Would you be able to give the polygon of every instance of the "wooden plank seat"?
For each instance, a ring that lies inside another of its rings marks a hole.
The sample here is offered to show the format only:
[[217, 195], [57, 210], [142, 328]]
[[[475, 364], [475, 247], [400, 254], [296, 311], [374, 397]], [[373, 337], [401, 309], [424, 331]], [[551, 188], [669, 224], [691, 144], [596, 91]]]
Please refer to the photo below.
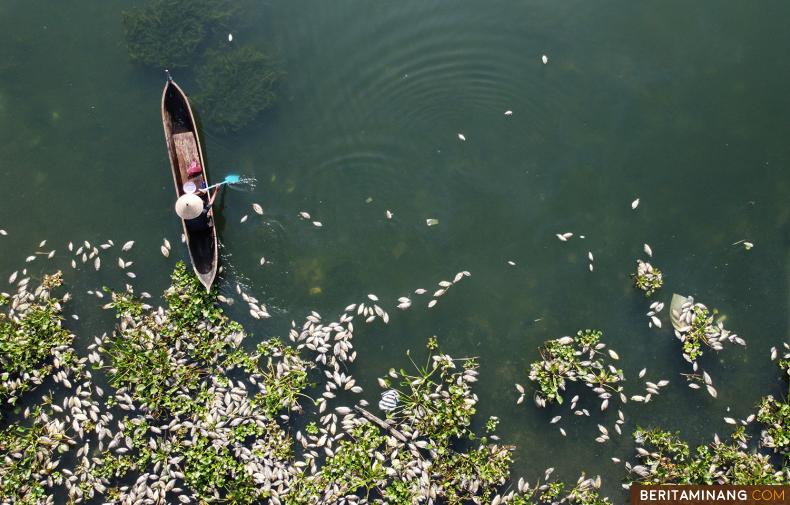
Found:
[[192, 176], [188, 175], [188, 168], [194, 159], [202, 165], [195, 136], [192, 132], [175, 133], [172, 137], [174, 145], [180, 173], [182, 182], [190, 181], [195, 183], [197, 188], [201, 188], [203, 181], [202, 171]]

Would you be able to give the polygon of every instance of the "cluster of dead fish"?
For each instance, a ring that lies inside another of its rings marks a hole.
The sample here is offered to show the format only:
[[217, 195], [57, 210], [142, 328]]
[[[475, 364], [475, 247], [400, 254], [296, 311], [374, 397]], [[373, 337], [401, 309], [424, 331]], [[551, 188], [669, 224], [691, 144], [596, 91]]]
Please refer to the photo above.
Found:
[[[471, 277], [471, 272], [464, 270], [455, 275], [452, 281], [444, 280], [439, 281], [437, 288], [433, 293], [431, 299], [427, 305], [428, 308], [432, 308], [437, 305], [439, 298], [446, 294], [449, 289], [466, 277]], [[408, 309], [413, 303], [410, 297], [399, 297], [397, 308], [404, 310]], [[423, 288], [422, 288], [418, 288], [414, 290], [414, 295], [421, 295], [425, 294], [429, 291]]]

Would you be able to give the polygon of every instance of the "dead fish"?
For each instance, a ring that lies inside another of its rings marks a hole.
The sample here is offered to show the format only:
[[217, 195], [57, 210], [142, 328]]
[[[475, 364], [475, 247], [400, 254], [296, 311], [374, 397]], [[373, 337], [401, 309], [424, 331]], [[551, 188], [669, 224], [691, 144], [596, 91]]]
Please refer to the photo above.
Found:
[[122, 251], [129, 251], [133, 246], [135, 242], [133, 241], [127, 241], [122, 247]]
[[427, 218], [426, 221], [427, 226], [434, 226], [438, 224], [439, 224], [439, 220], [435, 218]]
[[439, 300], [433, 299], [427, 304], [428, 308], [431, 308], [435, 306], [438, 302], [438, 301]]
[[594, 257], [592, 252], [590, 251], [588, 251], [588, 258], [590, 262], [594, 261]]
[[386, 210], [385, 214], [387, 219], [392, 219], [393, 215], [393, 214], [390, 210]]
[[643, 378], [646, 373], [647, 370], [648, 369], [644, 368], [639, 372], [638, 376], [639, 378]]
[[94, 266], [96, 271], [98, 271], [100, 269], [101, 263], [100, 257], [96, 257], [94, 261]]
[[265, 257], [261, 257], [259, 261], [260, 265], [263, 266], [266, 262], [266, 261]]
[[547, 64], [549, 60], [547, 55], [543, 54], [541, 58], [542, 63], [545, 65]]
[[509, 116], [513, 114], [512, 110], [506, 110], [504, 113], [504, 115]]
[[615, 360], [619, 360], [619, 356], [614, 350], [610, 349], [608, 349], [608, 353], [611, 358]]
[[165, 257], [169, 257], [170, 251], [170, 249], [169, 249], [163, 245], [161, 247], [160, 245], [160, 250], [161, 254]]
[[232, 33], [229, 33], [228, 36], [228, 42], [232, 42], [233, 41], [233, 37]]
[[240, 223], [244, 223], [248, 219], [248, 215], [245, 214], [240, 220]]
[[422, 288], [419, 288], [414, 291], [415, 294], [420, 295], [426, 293], [426, 290]]
[[8, 234], [6, 230], [2, 229], [0, 229], [0, 235], [5, 236], [9, 235]]
[[640, 202], [640, 199], [638, 198], [633, 201], [632, 200], [631, 206], [632, 210], [635, 210], [638, 206]]
[[466, 141], [466, 137], [461, 133], [458, 133], [458, 138], [462, 141]]
[[319, 227], [319, 228], [323, 226], [323, 224], [319, 221], [313, 221], [312, 223], [314, 227]]
[[304, 211], [300, 211], [302, 212], [299, 212], [299, 216], [303, 219], [308, 220], [311, 218], [310, 214]]
[[650, 257], [652, 257], [652, 250], [650, 246], [646, 243], [645, 243], [643, 247], [644, 252]]
[[517, 264], [514, 261], [510, 260], [506, 262], [508, 263], [507, 264], [511, 266], [515, 266]]
[[652, 324], [659, 328], [663, 327], [662, 326], [660, 319], [659, 319], [655, 316], [651, 316], [651, 320]]
[[168, 249], [171, 249], [171, 245], [168, 239], [164, 238], [163, 241], [164, 246]]
[[45, 245], [47, 241], [46, 239], [44, 240], [43, 240], [39, 243], [38, 248], [43, 248]]

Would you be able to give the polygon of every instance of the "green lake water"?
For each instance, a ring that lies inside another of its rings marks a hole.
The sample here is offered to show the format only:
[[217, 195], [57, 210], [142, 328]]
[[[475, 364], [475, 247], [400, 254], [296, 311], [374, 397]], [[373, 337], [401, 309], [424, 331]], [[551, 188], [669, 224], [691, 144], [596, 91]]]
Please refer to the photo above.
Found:
[[[514, 471], [532, 481], [551, 465], [560, 477], [574, 480], [580, 471], [602, 475], [607, 493], [619, 503], [623, 469], [608, 458], [633, 458], [630, 436], [597, 445], [597, 422], [613, 427], [616, 411], [597, 413], [597, 402], [579, 403], [593, 411], [592, 419], [573, 416], [566, 408], [538, 409], [529, 401], [517, 407], [514, 383], [526, 383], [526, 371], [543, 340], [598, 327], [621, 358], [630, 395], [644, 392], [636, 373], [647, 366], [647, 380], [670, 379], [671, 385], [649, 405], [625, 405], [628, 433], [638, 424], [660, 424], [698, 443], [729, 432], [722, 416], [745, 417], [761, 395], [783, 390], [768, 351], [787, 338], [790, 225], [790, 119], [788, 2], [479, 1], [277, 0], [255, 4], [234, 33], [234, 44], [255, 44], [276, 54], [287, 72], [275, 106], [238, 134], [219, 134], [204, 123], [203, 141], [210, 177], [217, 182], [230, 171], [256, 177], [254, 192], [226, 191], [218, 206], [223, 262], [222, 292], [231, 296], [238, 281], [268, 306], [273, 318], [262, 322], [250, 318], [242, 302], [228, 310], [257, 336], [283, 335], [313, 309], [332, 319], [347, 305], [375, 292], [391, 315], [390, 323], [358, 324], [354, 342], [360, 357], [351, 370], [367, 389], [364, 395], [372, 404], [380, 394], [375, 379], [391, 367], [410, 367], [405, 351], [421, 357], [427, 337], [436, 335], [447, 353], [481, 359], [479, 424], [498, 414], [502, 440], [516, 444]], [[42, 239], [58, 252], [49, 265], [41, 258], [27, 266], [35, 274], [62, 267], [75, 300], [66, 311], [81, 316], [68, 322], [82, 349], [114, 322], [85, 291], [105, 285], [120, 289], [127, 280], [115, 265], [121, 242], [136, 240], [129, 254], [137, 290], [160, 293], [176, 260], [185, 258], [158, 108], [165, 74], [129, 62], [120, 16], [130, 1], [35, 2], [1, 0], [0, 5], [0, 224], [0, 279], [21, 267]], [[678, 373], [687, 371], [664, 309], [662, 330], [647, 328], [648, 301], [629, 282], [645, 242], [654, 249], [653, 263], [665, 272], [665, 286], [654, 299], [668, 302], [673, 292], [691, 295], [727, 315], [726, 326], [747, 340], [747, 347], [729, 346], [700, 360], [719, 388], [718, 400], [687, 388]], [[114, 239], [99, 273], [88, 264], [73, 272], [64, 246], [70, 241], [97, 243]], [[472, 273], [428, 310], [428, 297], [410, 295], [416, 287], [431, 290], [462, 269]], [[196, 87], [187, 69], [173, 74], [188, 94]], [[405, 312], [395, 308], [398, 296], [411, 296], [415, 304]], [[302, 210], [324, 223], [320, 230], [297, 217]], [[174, 243], [170, 259], [158, 253], [163, 237]], [[547, 421], [560, 413], [567, 438]], [[750, 252], [733, 243], [745, 239], [756, 244]], [[565, 231], [576, 234], [566, 243], [554, 236]], [[594, 272], [588, 272], [587, 251], [594, 253]], [[254, 214], [251, 203], [261, 203], [265, 216]]]

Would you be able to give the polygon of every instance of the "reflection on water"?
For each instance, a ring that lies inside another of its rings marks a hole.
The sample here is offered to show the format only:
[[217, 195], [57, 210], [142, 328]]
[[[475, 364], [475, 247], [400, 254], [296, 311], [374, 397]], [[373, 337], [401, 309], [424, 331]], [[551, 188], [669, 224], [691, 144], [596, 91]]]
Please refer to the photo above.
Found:
[[[232, 296], [238, 281], [270, 308], [272, 320], [251, 320], [241, 302], [230, 311], [257, 335], [284, 335], [291, 321], [312, 310], [331, 315], [374, 291], [393, 317], [389, 325], [360, 326], [355, 344], [361, 358], [354, 370], [372, 402], [377, 396], [375, 378], [392, 366], [407, 365], [406, 349], [422, 350], [426, 337], [436, 334], [450, 354], [480, 357], [480, 421], [498, 414], [503, 439], [518, 444], [515, 471], [533, 480], [549, 465], [567, 480], [582, 470], [602, 474], [608, 493], [617, 493], [623, 473], [608, 457], [626, 458], [633, 450], [628, 436], [596, 445], [597, 422], [611, 425], [616, 413], [599, 413], [593, 401], [588, 419], [560, 409], [515, 405], [514, 382], [522, 382], [541, 342], [589, 327], [600, 328], [620, 355], [631, 394], [641, 390], [635, 374], [645, 366], [650, 377], [672, 383], [647, 406], [625, 409], [627, 432], [637, 424], [658, 423], [697, 443], [725, 430], [722, 415], [743, 416], [761, 395], [779, 387], [766, 351], [787, 336], [788, 191], [790, 186], [786, 83], [790, 77], [784, 55], [790, 35], [780, 23], [790, 6], [775, 2], [769, 10], [746, 4], [664, 2], [659, 8], [623, 1], [605, 4], [522, 2], [313, 2], [288, 0], [261, 5], [234, 34], [234, 41], [265, 41], [276, 46], [288, 68], [278, 104], [245, 129], [232, 135], [203, 134], [211, 180], [221, 180], [227, 168], [260, 183], [244, 191], [223, 191], [218, 213], [225, 271], [222, 292]], [[10, 234], [1, 238], [0, 274], [8, 275], [44, 237], [61, 251], [68, 241], [133, 240], [138, 289], [158, 293], [179, 253], [180, 225], [172, 213], [173, 194], [158, 110], [162, 78], [131, 63], [126, 56], [117, 3], [96, 1], [41, 10], [23, 2], [4, 6], [0, 28], [11, 42], [0, 49], [12, 71], [0, 73], [0, 224]], [[649, 303], [627, 278], [648, 242], [666, 282], [656, 299], [667, 302], [673, 292], [690, 295], [728, 315], [728, 326], [747, 340], [746, 348], [706, 354], [701, 364], [717, 379], [718, 401], [685, 387], [678, 373], [687, 370], [670, 329], [648, 329], [645, 316]], [[426, 298], [405, 311], [394, 310], [397, 300], [463, 269], [473, 275], [428, 311]], [[54, 258], [76, 293], [105, 284], [118, 287], [130, 279], [108, 267], [97, 273], [83, 266], [73, 274], [64, 255]], [[91, 335], [110, 329], [113, 319], [79, 296], [72, 310], [85, 316], [72, 324], [88, 346]], [[175, 245], [170, 259], [158, 253], [163, 236]], [[547, 422], [562, 412], [567, 437]], [[297, 217], [302, 210], [324, 223], [320, 229]], [[744, 238], [756, 245], [749, 251], [731, 244]], [[587, 251], [595, 255], [595, 272], [587, 271]], [[575, 238], [561, 243], [554, 234], [571, 231]], [[262, 204], [263, 216], [253, 213], [251, 203]], [[181, 84], [191, 94], [196, 83]]]

